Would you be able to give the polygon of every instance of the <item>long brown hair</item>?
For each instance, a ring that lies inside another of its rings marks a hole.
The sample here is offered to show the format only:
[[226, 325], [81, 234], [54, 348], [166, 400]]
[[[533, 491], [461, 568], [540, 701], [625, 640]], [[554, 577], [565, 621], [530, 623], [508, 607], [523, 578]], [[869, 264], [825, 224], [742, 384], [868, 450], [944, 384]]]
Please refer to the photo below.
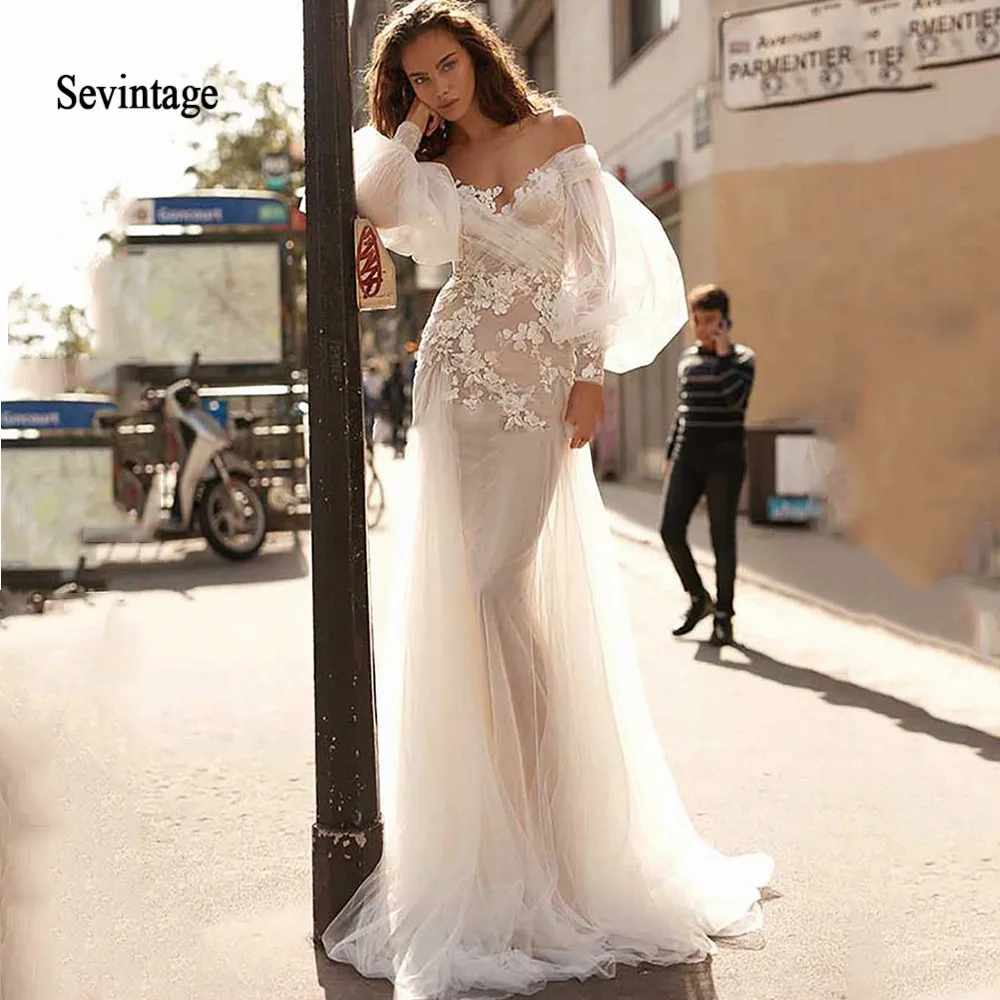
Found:
[[[475, 71], [477, 100], [482, 113], [497, 124], [509, 125], [551, 109], [553, 102], [538, 92], [527, 79], [512, 50], [464, 0], [414, 0], [392, 14], [375, 39], [366, 77], [370, 123], [382, 133], [391, 137], [409, 113], [415, 94], [402, 65], [402, 50], [425, 31], [441, 28], [452, 33], [472, 59]], [[447, 122], [445, 128], [424, 139], [417, 154], [421, 160], [441, 157], [449, 145]]]

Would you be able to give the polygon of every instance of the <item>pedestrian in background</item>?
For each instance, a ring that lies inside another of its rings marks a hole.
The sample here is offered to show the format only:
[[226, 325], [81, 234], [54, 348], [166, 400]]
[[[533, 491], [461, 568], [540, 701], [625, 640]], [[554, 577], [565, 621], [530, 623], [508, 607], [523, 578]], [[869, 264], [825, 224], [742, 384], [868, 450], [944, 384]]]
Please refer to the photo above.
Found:
[[397, 359], [393, 362], [392, 369], [384, 384], [382, 398], [391, 428], [391, 439], [395, 457], [400, 459], [405, 454], [410, 394], [410, 386], [401, 361]]
[[380, 410], [382, 395], [385, 379], [382, 373], [378, 369], [377, 362], [373, 360], [367, 363], [363, 369], [362, 378], [365, 418], [365, 430], [366, 442], [369, 449], [374, 446], [374, 438], [375, 422]]
[[[755, 354], [749, 347], [731, 342], [730, 331], [732, 324], [728, 294], [716, 284], [695, 287], [688, 300], [696, 343], [684, 351], [678, 366], [679, 402], [666, 452], [667, 482], [660, 534], [691, 603], [672, 635], [685, 636], [703, 619], [714, 615], [711, 643], [720, 646], [733, 643], [734, 592], [737, 561], [736, 521], [739, 497], [746, 470], [745, 415], [754, 382]], [[687, 538], [690, 519], [702, 496], [706, 496], [711, 540], [716, 562], [716, 599], [714, 603], [699, 574]]]

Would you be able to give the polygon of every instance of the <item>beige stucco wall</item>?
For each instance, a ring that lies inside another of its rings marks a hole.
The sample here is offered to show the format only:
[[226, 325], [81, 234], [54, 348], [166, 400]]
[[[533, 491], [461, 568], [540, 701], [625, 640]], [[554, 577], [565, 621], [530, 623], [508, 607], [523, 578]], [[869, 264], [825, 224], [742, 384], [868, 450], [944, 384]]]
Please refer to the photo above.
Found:
[[716, 185], [713, 177], [683, 188], [681, 200], [681, 225], [679, 246], [675, 247], [682, 263], [685, 281], [689, 287], [718, 279], [717, 247], [719, 231], [716, 204]]
[[907, 153], [876, 162], [796, 166], [734, 172], [716, 176], [718, 274], [733, 296], [740, 338], [756, 348], [761, 363], [750, 416], [754, 422], [799, 419], [822, 421], [837, 440], [851, 483], [855, 538], [909, 579], [924, 582], [961, 570], [967, 545], [980, 521], [1000, 518], [1000, 284], [997, 280], [1000, 224], [1000, 137], [940, 149]]

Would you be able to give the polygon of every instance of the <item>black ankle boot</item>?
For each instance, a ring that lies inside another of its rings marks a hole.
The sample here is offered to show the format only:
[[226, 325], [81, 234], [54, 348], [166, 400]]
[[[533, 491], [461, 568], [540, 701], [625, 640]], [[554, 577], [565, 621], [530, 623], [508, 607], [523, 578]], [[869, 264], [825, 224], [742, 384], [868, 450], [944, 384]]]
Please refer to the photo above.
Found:
[[727, 613], [716, 611], [714, 618], [713, 629], [710, 642], [713, 646], [721, 647], [734, 644], [734, 635], [733, 630], [732, 615]]
[[686, 635], [691, 632], [700, 621], [712, 615], [715, 609], [714, 604], [708, 594], [703, 594], [692, 598], [691, 605], [679, 624], [672, 632], [673, 636], [678, 637]]

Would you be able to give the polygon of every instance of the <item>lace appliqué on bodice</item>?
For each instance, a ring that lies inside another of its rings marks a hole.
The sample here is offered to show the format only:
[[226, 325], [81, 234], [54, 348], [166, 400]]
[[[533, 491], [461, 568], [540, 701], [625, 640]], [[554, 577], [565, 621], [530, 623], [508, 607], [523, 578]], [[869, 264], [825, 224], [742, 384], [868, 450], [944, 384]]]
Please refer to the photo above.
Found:
[[491, 406], [499, 411], [504, 430], [542, 430], [561, 417], [567, 389], [575, 380], [603, 382], [603, 350], [599, 343], [581, 338], [557, 344], [553, 339], [556, 300], [562, 284], [564, 194], [559, 171], [548, 165], [533, 170], [504, 205], [497, 207], [503, 188], [483, 190], [457, 182], [462, 204], [461, 252], [451, 279], [440, 294], [422, 337], [418, 364], [440, 368], [448, 375], [448, 398], [474, 411]]

